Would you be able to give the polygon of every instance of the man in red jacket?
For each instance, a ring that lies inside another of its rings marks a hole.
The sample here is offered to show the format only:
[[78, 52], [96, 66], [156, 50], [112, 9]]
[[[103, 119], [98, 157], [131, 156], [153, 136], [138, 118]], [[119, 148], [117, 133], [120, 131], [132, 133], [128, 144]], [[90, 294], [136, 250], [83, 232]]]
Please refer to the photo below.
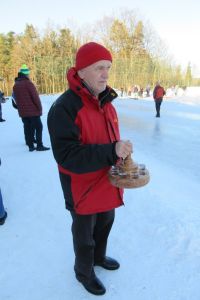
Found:
[[[40, 117], [42, 114], [42, 107], [38, 93], [33, 83], [29, 78], [30, 71], [25, 64], [23, 64], [18, 74], [18, 78], [15, 78], [15, 83], [13, 89], [13, 95], [15, 100], [19, 115], [22, 119], [24, 126], [24, 130], [25, 140], [28, 147], [31, 152], [35, 150], [42, 151], [49, 150], [50, 148], [43, 146], [42, 138], [42, 134], [43, 126]], [[37, 148], [34, 147], [34, 142], [38, 143], [37, 144]], [[34, 134], [36, 134], [36, 141], [34, 141]]]
[[156, 84], [156, 85], [153, 92], [153, 97], [155, 101], [155, 105], [156, 111], [157, 112], [156, 117], [160, 117], [160, 110], [161, 104], [163, 100], [163, 98], [166, 93], [163, 87], [161, 86], [159, 80]]
[[101, 282], [96, 276], [94, 270], [94, 266], [97, 265], [109, 270], [115, 270], [119, 268], [119, 263], [114, 259], [106, 256], [106, 252], [107, 240], [114, 221], [115, 209], [123, 204], [123, 191], [111, 185], [108, 178], [108, 172], [111, 166], [115, 164], [120, 158], [125, 159], [132, 151], [132, 144], [128, 141], [121, 141], [119, 134], [118, 118], [114, 107], [111, 102], [117, 97], [116, 92], [111, 88], [107, 84], [109, 72], [112, 64], [112, 57], [110, 52], [103, 46], [94, 42], [90, 42], [80, 47], [76, 55], [75, 67], [71, 68], [67, 74], [69, 89], [60, 96], [50, 109], [48, 116], [48, 127], [54, 156], [58, 166], [61, 183], [65, 199], [66, 207], [70, 211], [72, 218], [72, 227], [73, 241], [75, 256], [75, 263], [74, 268], [77, 280], [81, 282], [87, 291], [96, 295], [102, 295], [107, 291]]

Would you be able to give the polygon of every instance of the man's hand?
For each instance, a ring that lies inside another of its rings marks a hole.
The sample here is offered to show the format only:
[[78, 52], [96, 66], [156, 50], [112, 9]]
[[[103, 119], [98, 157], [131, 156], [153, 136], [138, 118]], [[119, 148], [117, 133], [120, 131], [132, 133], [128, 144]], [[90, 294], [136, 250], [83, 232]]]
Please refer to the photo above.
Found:
[[133, 152], [133, 146], [131, 142], [129, 140], [125, 141], [121, 140], [122, 141], [117, 142], [115, 146], [115, 150], [118, 157], [125, 159], [127, 156]]

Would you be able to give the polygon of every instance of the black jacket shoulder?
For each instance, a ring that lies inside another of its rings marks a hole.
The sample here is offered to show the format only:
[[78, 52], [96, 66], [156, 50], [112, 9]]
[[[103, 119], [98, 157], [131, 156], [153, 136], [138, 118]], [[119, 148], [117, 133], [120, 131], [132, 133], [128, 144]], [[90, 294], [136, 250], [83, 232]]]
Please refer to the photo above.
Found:
[[66, 111], [71, 115], [72, 119], [75, 119], [78, 111], [83, 107], [83, 104], [81, 98], [70, 89], [69, 89], [66, 91], [55, 101], [50, 109], [50, 112], [58, 109], [58, 110], [63, 109]]

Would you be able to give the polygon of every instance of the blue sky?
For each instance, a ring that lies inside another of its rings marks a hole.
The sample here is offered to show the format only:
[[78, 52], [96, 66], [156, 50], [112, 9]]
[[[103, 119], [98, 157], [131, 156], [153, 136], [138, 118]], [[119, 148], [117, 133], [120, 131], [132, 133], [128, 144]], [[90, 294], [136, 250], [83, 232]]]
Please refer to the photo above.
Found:
[[200, 2], [196, 0], [170, 0], [166, 1], [158, 0], [117, 0], [113, 1], [103, 0], [99, 1], [89, 0], [72, 0], [74, 1], [62, 0], [53, 1], [47, 0], [36, 0], [32, 1], [28, 0], [5, 0], [1, 4], [0, 33], [6, 33], [10, 31], [15, 31], [16, 33], [23, 32], [26, 23], [31, 24], [42, 30], [46, 27], [48, 21], [61, 26], [68, 25], [70, 22], [78, 26], [88, 23], [92, 23], [106, 15], [119, 14], [120, 10], [124, 8], [137, 11], [139, 16], [146, 20], [149, 20], [151, 24], [167, 45], [170, 52], [175, 58], [177, 62], [185, 68], [190, 60], [195, 71], [200, 73], [200, 63], [199, 59], [200, 47], [199, 35], [200, 21], [199, 15], [200, 7]]

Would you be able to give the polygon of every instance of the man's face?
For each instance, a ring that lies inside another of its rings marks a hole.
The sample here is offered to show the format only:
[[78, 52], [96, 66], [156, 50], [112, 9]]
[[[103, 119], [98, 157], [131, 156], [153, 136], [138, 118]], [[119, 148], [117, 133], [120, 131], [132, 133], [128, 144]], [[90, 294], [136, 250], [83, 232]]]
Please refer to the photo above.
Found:
[[109, 71], [111, 67], [112, 63], [108, 60], [101, 60], [83, 69], [78, 71], [78, 75], [79, 75], [81, 79], [83, 79], [86, 83], [92, 90], [96, 96], [97, 96], [106, 89], [106, 85], [107, 85]]

